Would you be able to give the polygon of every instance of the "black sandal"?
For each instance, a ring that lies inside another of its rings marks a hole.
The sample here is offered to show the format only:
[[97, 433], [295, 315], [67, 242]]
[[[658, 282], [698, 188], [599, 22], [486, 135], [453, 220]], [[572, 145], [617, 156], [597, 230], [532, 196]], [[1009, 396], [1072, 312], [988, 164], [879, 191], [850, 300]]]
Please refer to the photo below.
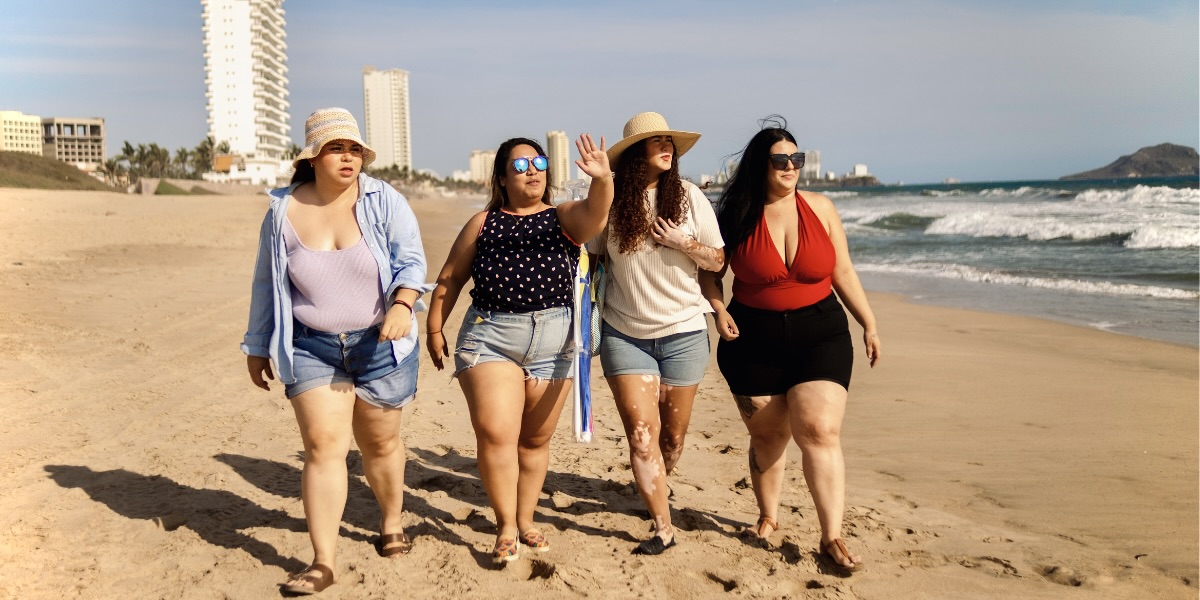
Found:
[[664, 543], [659, 535], [655, 535], [638, 545], [632, 552], [632, 554], [639, 555], [658, 555], [677, 544], [674, 535], [669, 542]]

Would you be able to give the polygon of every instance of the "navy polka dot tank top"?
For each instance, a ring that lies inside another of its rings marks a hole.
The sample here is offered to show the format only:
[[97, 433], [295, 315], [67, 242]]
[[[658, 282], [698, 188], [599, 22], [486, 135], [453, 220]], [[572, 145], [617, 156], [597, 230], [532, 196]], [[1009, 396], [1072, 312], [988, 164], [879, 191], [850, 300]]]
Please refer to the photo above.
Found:
[[479, 310], [509, 312], [528, 312], [555, 307], [573, 306], [573, 281], [581, 249], [563, 232], [555, 209], [549, 208], [529, 215], [516, 215], [498, 210], [489, 211], [477, 240], [477, 250], [472, 266], [474, 286], [470, 293], [474, 304]]

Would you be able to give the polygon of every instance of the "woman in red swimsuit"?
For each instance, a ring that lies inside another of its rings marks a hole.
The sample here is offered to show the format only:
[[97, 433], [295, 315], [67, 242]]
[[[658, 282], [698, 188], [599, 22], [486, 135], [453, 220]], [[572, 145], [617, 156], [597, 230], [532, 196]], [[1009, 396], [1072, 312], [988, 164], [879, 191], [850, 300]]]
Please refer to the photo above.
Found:
[[720, 284], [723, 272], [706, 278], [705, 292], [712, 303], [720, 337], [717, 358], [750, 435], [749, 467], [760, 515], [752, 534], [764, 542], [779, 526], [777, 521], [789, 440], [794, 439], [802, 451], [804, 476], [811, 493], [822, 531], [820, 551], [841, 569], [856, 570], [862, 565], [859, 555], [848, 550], [841, 537], [844, 508], [844, 465], [839, 433], [847, 402], [854, 353], [847, 321], [839, 297], [862, 328], [867, 357], [873, 367], [879, 359], [881, 346], [873, 314], [849, 256], [844, 229], [834, 205], [825, 195], [795, 190], [805, 155], [799, 152], [794, 137], [782, 126], [764, 128], [750, 140], [718, 204], [718, 219], [734, 274], [732, 299], [726, 308]]

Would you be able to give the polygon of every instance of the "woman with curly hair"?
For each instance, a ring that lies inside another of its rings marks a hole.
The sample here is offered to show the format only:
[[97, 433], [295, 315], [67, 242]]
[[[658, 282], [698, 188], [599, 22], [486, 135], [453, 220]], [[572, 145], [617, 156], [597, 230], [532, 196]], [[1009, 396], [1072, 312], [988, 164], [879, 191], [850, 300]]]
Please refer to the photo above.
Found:
[[720, 287], [722, 272], [704, 276], [705, 294], [713, 305], [719, 336], [717, 358], [750, 435], [749, 468], [760, 516], [751, 534], [762, 543], [779, 528], [777, 513], [783, 488], [787, 446], [793, 438], [801, 450], [803, 469], [821, 528], [820, 552], [840, 568], [851, 572], [861, 567], [861, 558], [846, 547], [841, 534], [845, 500], [845, 471], [840, 438], [853, 362], [853, 351], [847, 318], [839, 297], [862, 328], [867, 359], [873, 368], [880, 357], [881, 345], [874, 316], [850, 258], [844, 229], [834, 204], [822, 194], [795, 189], [804, 157], [785, 124], [772, 123], [752, 137], [721, 197], [718, 206], [720, 228], [731, 249], [728, 265], [734, 270], [733, 297], [726, 309]]
[[654, 522], [655, 535], [635, 548], [633, 553], [656, 555], [675, 545], [669, 507], [667, 477], [680, 458], [697, 388], [709, 359], [709, 344], [705, 314], [713, 310], [702, 296], [698, 278], [699, 270], [719, 271], [724, 265], [723, 243], [711, 204], [696, 186], [679, 178], [678, 158], [695, 144], [700, 134], [671, 130], [661, 114], [649, 112], [636, 115], [625, 126], [622, 140], [608, 150], [609, 162], [615, 166], [615, 194], [606, 230], [588, 244], [589, 251], [606, 256], [609, 277], [603, 314], [600, 357], [629, 441], [631, 464], [637, 488]]

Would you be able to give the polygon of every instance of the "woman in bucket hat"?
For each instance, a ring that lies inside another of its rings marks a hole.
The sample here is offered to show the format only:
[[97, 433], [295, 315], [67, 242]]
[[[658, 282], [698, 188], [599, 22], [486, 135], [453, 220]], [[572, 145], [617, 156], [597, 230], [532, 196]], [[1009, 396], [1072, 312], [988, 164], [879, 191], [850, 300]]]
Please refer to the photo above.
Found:
[[[443, 359], [453, 355], [455, 374], [465, 395], [477, 441], [478, 469], [496, 519], [497, 535], [490, 557], [498, 565], [519, 559], [522, 545], [530, 552], [549, 552], [550, 543], [534, 524], [535, 511], [547, 473], [551, 438], [571, 385], [574, 276], [580, 253], [579, 240], [587, 240], [604, 226], [612, 200], [613, 184], [603, 138], [598, 147], [587, 133], [575, 142], [581, 158], [575, 164], [592, 179], [587, 199], [551, 206], [550, 164], [538, 142], [525, 138], [511, 138], [500, 145], [493, 165], [490, 201], [484, 210], [471, 217], [458, 236], [436, 281], [427, 322], [428, 352], [437, 370], [444, 369]], [[443, 329], [467, 281], [473, 280], [472, 301], [462, 320], [452, 354]]]
[[415, 398], [418, 363], [417, 336], [414, 313], [420, 295], [428, 290], [425, 259], [417, 221], [405, 198], [389, 185], [362, 172], [376, 154], [362, 139], [355, 118], [343, 108], [325, 108], [311, 113], [305, 124], [306, 146], [293, 162], [295, 173], [290, 186], [271, 191], [271, 203], [262, 225], [252, 290], [249, 325], [242, 345], [252, 383], [269, 391], [267, 380], [278, 377], [293, 408], [304, 444], [304, 466], [301, 482], [302, 498], [314, 555], [313, 563], [282, 586], [285, 593], [316, 594], [334, 583], [335, 549], [347, 496], [347, 458], [352, 438], [361, 451], [364, 474], [381, 508], [380, 535], [375, 542], [377, 553], [388, 558], [409, 552], [412, 543], [401, 530], [405, 449], [400, 434], [402, 408]]
[[635, 115], [625, 126], [622, 139], [607, 152], [615, 174], [615, 195], [606, 230], [588, 244], [589, 251], [605, 256], [609, 273], [603, 317], [600, 354], [604, 373], [611, 388], [629, 442], [631, 463], [636, 485], [654, 523], [655, 535], [632, 550], [635, 554], [659, 554], [675, 544], [669, 509], [667, 478], [681, 455], [695, 395], [710, 355], [705, 314], [712, 310], [702, 295], [698, 280], [699, 270], [718, 271], [724, 266], [723, 243], [711, 203], [695, 185], [680, 178], [678, 158], [695, 144], [700, 134], [671, 129], [659, 113], [648, 112]]

